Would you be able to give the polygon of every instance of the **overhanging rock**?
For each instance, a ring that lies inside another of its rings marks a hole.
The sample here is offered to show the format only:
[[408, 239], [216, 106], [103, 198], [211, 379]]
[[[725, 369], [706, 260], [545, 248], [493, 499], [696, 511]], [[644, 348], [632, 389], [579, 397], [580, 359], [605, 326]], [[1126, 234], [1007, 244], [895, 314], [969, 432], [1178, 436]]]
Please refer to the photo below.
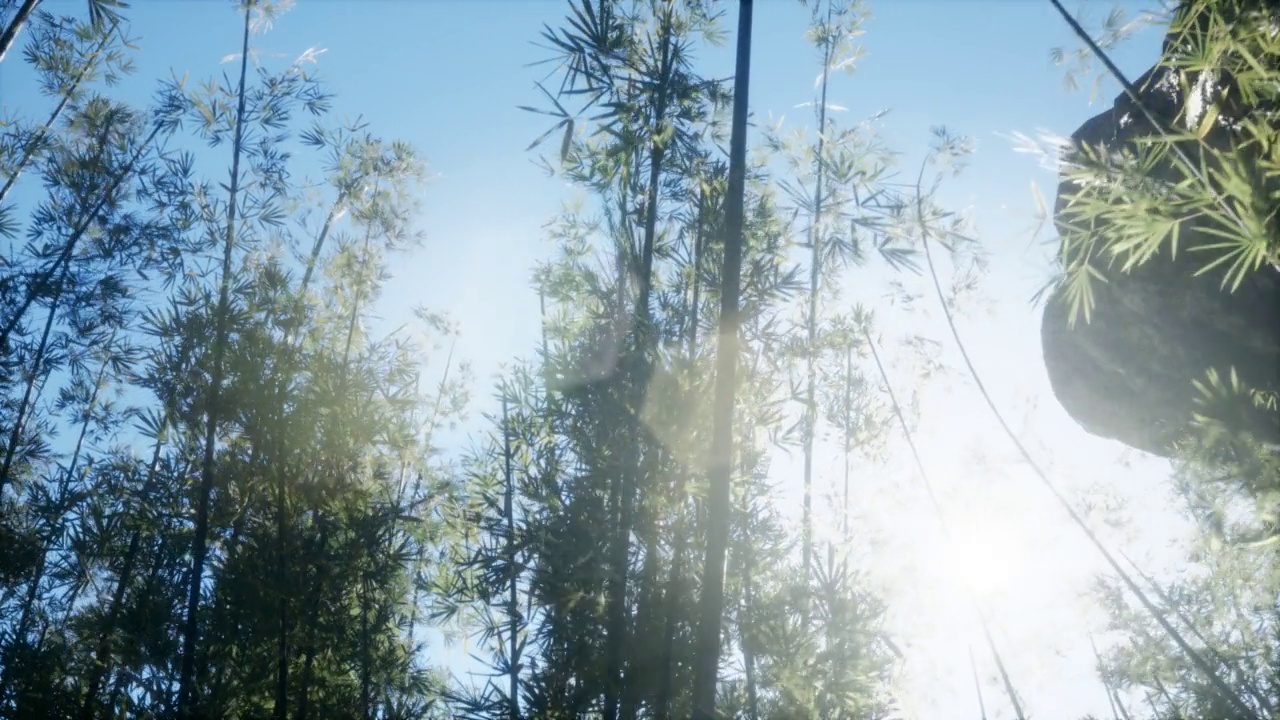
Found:
[[[1193, 275], [1206, 261], [1206, 253], [1187, 252], [1197, 245], [1218, 241], [1190, 224], [1181, 229], [1177, 257], [1166, 251], [1127, 273], [1095, 262], [1106, 281], [1093, 283], [1095, 302], [1089, 323], [1081, 318], [1070, 328], [1063, 286], [1054, 290], [1046, 304], [1041, 327], [1042, 349], [1053, 393], [1069, 415], [1087, 431], [1163, 457], [1171, 455], [1171, 444], [1185, 434], [1198, 407], [1192, 381], [1203, 378], [1210, 367], [1226, 374], [1232, 367], [1245, 385], [1265, 390], [1280, 387], [1280, 270], [1267, 264], [1250, 276], [1234, 293], [1221, 289], [1222, 274]], [[1086, 121], [1072, 136], [1076, 153], [1083, 145], [1113, 153], [1157, 132], [1123, 92], [1110, 109]], [[1186, 128], [1186, 99], [1175, 71], [1157, 64], [1134, 83], [1144, 104], [1166, 128]], [[1257, 111], [1240, 102], [1229, 79], [1212, 83], [1190, 74], [1186, 85], [1223, 109], [1205, 143], [1216, 149], [1230, 148], [1236, 119]], [[1216, 410], [1216, 418], [1235, 433], [1249, 433], [1266, 442], [1280, 439], [1275, 413], [1258, 411], [1246, 395], [1229, 408]], [[1060, 235], [1066, 236], [1064, 210], [1077, 188], [1065, 179], [1059, 184], [1055, 215]], [[1172, 34], [1165, 42], [1164, 56], [1179, 50]], [[1170, 180], [1174, 170], [1167, 165], [1152, 173]], [[1198, 156], [1194, 142], [1184, 147], [1193, 158]]]

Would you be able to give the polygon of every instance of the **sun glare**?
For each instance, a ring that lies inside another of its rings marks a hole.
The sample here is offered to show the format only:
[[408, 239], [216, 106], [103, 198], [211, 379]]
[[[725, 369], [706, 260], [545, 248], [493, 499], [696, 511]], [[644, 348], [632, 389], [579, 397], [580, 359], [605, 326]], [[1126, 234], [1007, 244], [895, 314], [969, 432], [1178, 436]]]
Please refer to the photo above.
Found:
[[1022, 546], [1025, 541], [1011, 520], [994, 513], [970, 510], [959, 516], [948, 518], [949, 536], [943, 538], [936, 552], [928, 553], [931, 569], [938, 577], [960, 589], [968, 588], [981, 598], [1000, 594], [1010, 589], [1011, 582], [1019, 573], [1023, 559]]

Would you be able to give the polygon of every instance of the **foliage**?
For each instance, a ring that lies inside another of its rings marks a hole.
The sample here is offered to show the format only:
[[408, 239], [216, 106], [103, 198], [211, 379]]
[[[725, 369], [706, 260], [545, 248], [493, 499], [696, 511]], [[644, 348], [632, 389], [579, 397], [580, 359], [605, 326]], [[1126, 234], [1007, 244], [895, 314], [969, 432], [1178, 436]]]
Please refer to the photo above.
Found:
[[[48, 194], [30, 215], [25, 252], [10, 257], [3, 302], [6, 331], [4, 509], [5, 564], [0, 713], [7, 717], [161, 716], [174, 712], [181, 667], [190, 662], [194, 714], [424, 717], [439, 702], [442, 680], [423, 662], [414, 591], [433, 571], [430, 554], [443, 540], [436, 503], [451, 483], [432, 453], [428, 419], [441, 426], [458, 412], [462, 388], [452, 376], [432, 393], [420, 390], [426, 348], [402, 336], [371, 336], [368, 311], [386, 277], [387, 255], [415, 242], [412, 199], [423, 170], [411, 147], [378, 139], [362, 127], [331, 128], [328, 95], [301, 62], [276, 71], [261, 65], [247, 84], [163, 85], [156, 110], [142, 113], [86, 89], [108, 68], [127, 67], [119, 31], [99, 37], [67, 21], [31, 35], [27, 59], [43, 71], [64, 122], [33, 132], [17, 125], [5, 138], [10, 180], [23, 165], [41, 174]], [[327, 153], [328, 197], [303, 195], [288, 145], [299, 125], [298, 110], [316, 119], [302, 139], [318, 154]], [[221, 149], [230, 149], [236, 169], [228, 186], [206, 179], [199, 172]], [[274, 16], [275, 6], [246, 3], [246, 40]], [[184, 596], [193, 576], [203, 611], [197, 615]], [[198, 643], [182, 643], [184, 607]], [[210, 571], [191, 567], [193, 541]], [[321, 227], [308, 220], [307, 206], [327, 214]]]
[[[1277, 135], [1275, 83], [1280, 67], [1272, 18], [1256, 3], [1197, 0], [1181, 4], [1171, 22], [1163, 59], [1155, 71], [1176, 79], [1181, 106], [1158, 117], [1176, 117], [1176, 123], [1154, 128], [1149, 136], [1121, 147], [1085, 149], [1073, 155], [1063, 176], [1079, 188], [1066, 209], [1063, 253], [1065, 292], [1073, 315], [1090, 319], [1097, 281], [1108, 271], [1130, 273], [1185, 253], [1188, 272], [1212, 275], [1223, 293], [1233, 293], [1258, 273], [1271, 273], [1280, 257], [1274, 229], [1277, 172], [1271, 151]], [[1155, 625], [1149, 614], [1129, 604], [1117, 583], [1101, 582], [1098, 589], [1118, 640], [1099, 662], [1118, 716], [1160, 718], [1274, 717], [1280, 690], [1276, 656], [1276, 491], [1280, 484], [1280, 467], [1271, 438], [1235, 436], [1225, 429], [1239, 413], [1275, 416], [1274, 388], [1248, 386], [1234, 367], [1215, 367], [1189, 382], [1187, 392], [1197, 403], [1194, 428], [1177, 447], [1174, 480], [1186, 512], [1198, 527], [1186, 550], [1185, 569], [1170, 581], [1143, 578], [1153, 597], [1229, 687], [1230, 694], [1206, 680], [1205, 673]]]
[[1063, 178], [1077, 188], [1059, 220], [1065, 229], [1061, 259], [1071, 316], [1088, 318], [1094, 303], [1094, 288], [1105, 268], [1127, 273], [1163, 254], [1192, 253], [1198, 260], [1196, 274], [1214, 273], [1223, 288], [1233, 292], [1260, 267], [1280, 265], [1280, 251], [1274, 230], [1277, 166], [1274, 72], [1280, 65], [1280, 50], [1263, 11], [1249, 2], [1198, 0], [1182, 4], [1170, 28], [1171, 46], [1158, 67], [1178, 82], [1181, 106], [1155, 118], [1161, 121], [1153, 134], [1122, 146], [1105, 148], [1084, 147], [1067, 157]]
[[[539, 347], [506, 367], [465, 451], [445, 452], [443, 437], [471, 408], [469, 367], [453, 351], [458, 329], [426, 308], [388, 334], [375, 318], [397, 254], [421, 244], [417, 198], [426, 171], [416, 148], [333, 118], [334, 101], [304, 55], [291, 64], [259, 57], [256, 43], [289, 4], [247, 0], [233, 4], [244, 41], [233, 53], [243, 79], [164, 82], [147, 110], [113, 100], [108, 90], [132, 68], [125, 6], [95, 1], [86, 20], [35, 13], [23, 42], [50, 111], [6, 125], [0, 135], [0, 235], [23, 244], [0, 265], [0, 460], [0, 717], [553, 718], [681, 718], [693, 714], [698, 618], [715, 516], [728, 521], [716, 706], [723, 717], [887, 720], [901, 715], [887, 605], [865, 568], [866, 535], [852, 523], [869, 476], [886, 468], [895, 404], [869, 368], [879, 309], [850, 302], [847, 282], [902, 295], [926, 236], [945, 245], [957, 270], [948, 309], [977, 289], [984, 260], [963, 218], [942, 208], [934, 186], [894, 182], [896, 156], [878, 136], [879, 117], [838, 124], [827, 85], [858, 64], [866, 7], [836, 0], [808, 3], [810, 41], [820, 61], [812, 128], [758, 128], [739, 198], [731, 196], [725, 145], [730, 86], [703, 73], [702, 52], [725, 41], [721, 5], [700, 0], [572, 0], [563, 24], [540, 33], [553, 70], [525, 110], [551, 117], [543, 166], [582, 195], [546, 226], [556, 253], [535, 272], [543, 309]], [[1176, 62], [1179, 73], [1201, 72], [1210, 57], [1262, 113], [1238, 120], [1236, 147], [1196, 172], [1170, 176], [1172, 139], [1154, 140], [1121, 157], [1082, 154], [1068, 170], [1084, 185], [1075, 212], [1118, 229], [1114, 237], [1069, 233], [1066, 270], [1085, 279], [1099, 257], [1136, 268], [1177, 237], [1179, 222], [1193, 216], [1221, 240], [1201, 247], [1232, 281], [1264, 262], [1275, 262], [1272, 113], [1274, 43], [1221, 20]], [[1183, 488], [1210, 533], [1198, 551], [1206, 573], [1159, 593], [1169, 612], [1186, 617], [1261, 715], [1276, 701], [1275, 614], [1257, 587], [1274, 594], [1276, 457], [1264, 448], [1230, 466], [1188, 463]], [[1225, 710], [1149, 621], [1109, 594], [1117, 628], [1135, 640], [1106, 658], [1112, 687], [1150, 689], [1158, 717], [1219, 717]], [[743, 207], [738, 362], [727, 504], [710, 494], [712, 414], [731, 205]], [[448, 676], [427, 636], [461, 637], [488, 674], [475, 683]], [[1272, 405], [1274, 399], [1221, 373], [1199, 383], [1207, 402], [1225, 393]], [[930, 157], [940, 174], [968, 154], [969, 144], [939, 129]], [[8, 195], [18, 181], [40, 186], [37, 201], [21, 209]], [[799, 448], [805, 474], [791, 479], [784, 460]], [[906, 340], [933, 373], [927, 339]], [[798, 533], [787, 499], [803, 493]]]

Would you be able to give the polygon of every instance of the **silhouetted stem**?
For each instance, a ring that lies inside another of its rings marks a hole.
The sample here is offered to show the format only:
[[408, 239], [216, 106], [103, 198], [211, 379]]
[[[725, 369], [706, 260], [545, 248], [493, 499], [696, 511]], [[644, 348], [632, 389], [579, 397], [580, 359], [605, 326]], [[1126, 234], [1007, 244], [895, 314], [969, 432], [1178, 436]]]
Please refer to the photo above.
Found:
[[740, 0], [728, 185], [726, 200], [725, 241], [715, 387], [713, 402], [713, 436], [709, 455], [710, 464], [706, 538], [707, 545], [694, 661], [693, 716], [696, 720], [713, 720], [721, 638], [721, 625], [724, 603], [724, 567], [730, 527], [733, 456], [733, 418], [737, 381], [740, 315], [739, 307], [745, 197], [747, 115], [751, 44], [752, 0]]

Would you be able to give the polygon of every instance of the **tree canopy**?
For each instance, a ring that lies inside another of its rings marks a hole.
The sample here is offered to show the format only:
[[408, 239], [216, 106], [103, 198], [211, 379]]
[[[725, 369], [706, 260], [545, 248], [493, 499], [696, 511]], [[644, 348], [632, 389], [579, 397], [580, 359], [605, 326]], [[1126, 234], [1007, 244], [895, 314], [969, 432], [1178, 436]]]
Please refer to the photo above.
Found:
[[[1110, 624], [1106, 636], [1077, 638], [1097, 658], [1097, 682], [1115, 719], [1280, 719], [1279, 456], [1276, 452], [1280, 259], [1279, 14], [1261, 0], [1187, 0], [1148, 17], [1167, 32], [1163, 53], [1142, 79], [1125, 79], [1108, 56], [1136, 26], [1114, 12], [1098, 39], [1053, 0], [1084, 49], [1056, 51], [1059, 62], [1100, 62], [1125, 93], [1058, 150], [1057, 280], [1045, 290], [1044, 360], [1063, 408], [1088, 431], [1173, 459], [1168, 485], [1196, 529], [1181, 573], [1150, 573], [1060, 485], [996, 402], [957, 322], [982, 290], [987, 254], [974, 225], [948, 195], [975, 150], [972, 139], [938, 126], [910, 166], [884, 139], [885, 114], [849, 121], [833, 98], [862, 57], [869, 7], [846, 0], [797, 2], [817, 76], [802, 121], [768, 123], [752, 106], [752, 0], [565, 0], [562, 22], [528, 30], [545, 59], [527, 97], [494, 99], [545, 123], [526, 149], [568, 198], [542, 230], [554, 251], [530, 271], [539, 303], [537, 341], [489, 383], [456, 349], [464, 328], [437, 307], [398, 308], [409, 323], [385, 322], [386, 292], [408, 253], [425, 254], [422, 209], [431, 152], [352, 119], [309, 49], [291, 61], [268, 51], [262, 35], [288, 20], [285, 0], [234, 0], [224, 16], [237, 41], [222, 68], [180, 68], [140, 105], [121, 92], [139, 55], [129, 24], [150, 6], [105, 0], [59, 5], [29, 0], [0, 4], [0, 70], [25, 65], [42, 101], [0, 124], [0, 487], [0, 719], [332, 718], [889, 720], [916, 716], [902, 682], [905, 657], [931, 652], [894, 636], [890, 616], [908, 602], [876, 579], [891, 564], [867, 515], [914, 512], [938, 530], [923, 553], [943, 557], [962, 542], [927, 455], [920, 394], [955, 381], [976, 387], [972, 416], [993, 414], [1001, 443], [1108, 564], [1092, 595]], [[977, 694], [954, 717], [1044, 717], [981, 587], [968, 575], [955, 588], [980, 644], [952, 675], [973, 676]], [[885, 479], [921, 488], [925, 499], [883, 504]], [[950, 332], [932, 339], [901, 320], [934, 311]], [[710, 55], [732, 52], [733, 75], [716, 76]]]

